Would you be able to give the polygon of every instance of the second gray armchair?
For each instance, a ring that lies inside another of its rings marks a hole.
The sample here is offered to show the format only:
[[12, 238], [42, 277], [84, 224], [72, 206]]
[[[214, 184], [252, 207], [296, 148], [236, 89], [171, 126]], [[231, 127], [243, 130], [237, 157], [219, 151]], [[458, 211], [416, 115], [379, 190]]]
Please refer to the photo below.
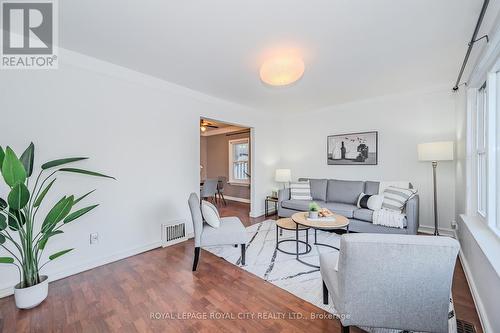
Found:
[[370, 234], [348, 234], [341, 237], [338, 267], [334, 256], [330, 253], [320, 254], [320, 269], [323, 280], [324, 303], [328, 304], [329, 294], [339, 315], [344, 332], [349, 332], [349, 326], [359, 326], [430, 332], [448, 332], [450, 299], [452, 278], [460, 244], [454, 239], [448, 237]]

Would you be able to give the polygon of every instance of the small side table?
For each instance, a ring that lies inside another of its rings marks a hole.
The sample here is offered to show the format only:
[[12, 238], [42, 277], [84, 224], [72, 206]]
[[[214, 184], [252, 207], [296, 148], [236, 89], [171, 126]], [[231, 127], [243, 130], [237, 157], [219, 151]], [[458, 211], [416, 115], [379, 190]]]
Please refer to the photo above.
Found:
[[[306, 254], [310, 252], [312, 248], [308, 241], [308, 235], [309, 227], [303, 226], [296, 223], [290, 218], [281, 218], [276, 221], [276, 249], [286, 254], [293, 255], [297, 255], [295, 256]], [[293, 231], [295, 231], [297, 235], [297, 238], [279, 240], [279, 234], [282, 234], [282, 229]], [[291, 252], [280, 249], [279, 245], [286, 242], [291, 242], [296, 243], [296, 252]], [[298, 230], [305, 231], [305, 241], [299, 240], [298, 237]], [[305, 250], [299, 253], [299, 243], [305, 245]]]
[[[266, 196], [265, 203], [265, 217], [271, 216], [272, 215], [277, 214], [278, 206], [277, 208], [278, 202], [278, 198], [270, 196]], [[275, 213], [271, 214], [269, 211], [269, 202], [274, 203]]]

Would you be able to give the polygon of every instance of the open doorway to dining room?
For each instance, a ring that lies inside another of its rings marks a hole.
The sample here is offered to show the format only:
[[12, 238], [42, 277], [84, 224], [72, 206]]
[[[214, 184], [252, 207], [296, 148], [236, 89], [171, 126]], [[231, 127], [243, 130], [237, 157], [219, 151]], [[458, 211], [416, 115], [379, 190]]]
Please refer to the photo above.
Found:
[[200, 197], [211, 202], [216, 205], [221, 216], [237, 216], [244, 222], [249, 219], [249, 214], [251, 210], [252, 174], [252, 128], [203, 117], [200, 120]]

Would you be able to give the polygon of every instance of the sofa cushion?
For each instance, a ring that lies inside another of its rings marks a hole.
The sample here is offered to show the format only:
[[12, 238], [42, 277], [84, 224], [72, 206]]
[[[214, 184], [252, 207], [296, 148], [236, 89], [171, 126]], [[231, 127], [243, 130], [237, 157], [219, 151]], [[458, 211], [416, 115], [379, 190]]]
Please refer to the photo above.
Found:
[[202, 233], [201, 242], [201, 246], [223, 245], [228, 244], [228, 245], [239, 244], [246, 244], [248, 241], [248, 235], [246, 230], [239, 218], [235, 217], [221, 217], [221, 223], [219, 228], [214, 228], [208, 225], [209, 224], [204, 224]]
[[[293, 199], [289, 200], [285, 200], [281, 202], [282, 207], [294, 210], [301, 211], [308, 211], [309, 209], [309, 204], [313, 202], [313, 200], [296, 200]], [[314, 201], [319, 204], [320, 207], [324, 207], [325, 202], [319, 201]]]
[[326, 202], [327, 198], [327, 179], [310, 179], [311, 195], [314, 201], [315, 200], [320, 200]]
[[365, 184], [365, 188], [364, 193], [371, 195], [374, 195], [379, 193], [379, 188], [380, 182], [368, 181], [366, 181]]
[[354, 211], [353, 216], [356, 219], [363, 221], [372, 222], [373, 220], [373, 211], [369, 209], [365, 209], [363, 208]]
[[327, 202], [343, 203], [348, 204], [355, 205], [359, 196], [365, 189], [365, 185], [363, 181], [357, 181], [335, 180], [328, 180], [327, 191]]
[[353, 218], [353, 212], [358, 209], [357, 206], [350, 204], [341, 203], [333, 202], [328, 202], [320, 206], [323, 208], [327, 208], [331, 210], [333, 212], [344, 216], [348, 218]]
[[298, 181], [309, 181], [310, 185], [311, 193], [313, 200], [319, 200], [327, 202], [326, 201], [328, 180], [326, 179], [315, 179], [303, 178], [299, 178]]

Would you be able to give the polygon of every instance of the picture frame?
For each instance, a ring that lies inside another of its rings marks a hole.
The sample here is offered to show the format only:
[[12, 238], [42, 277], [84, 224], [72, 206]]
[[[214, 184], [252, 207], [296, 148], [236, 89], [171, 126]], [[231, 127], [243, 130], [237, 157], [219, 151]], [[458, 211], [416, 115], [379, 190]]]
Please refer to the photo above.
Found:
[[327, 165], [378, 165], [378, 131], [369, 131], [367, 132], [362, 132], [342, 134], [338, 134], [327, 136]]

